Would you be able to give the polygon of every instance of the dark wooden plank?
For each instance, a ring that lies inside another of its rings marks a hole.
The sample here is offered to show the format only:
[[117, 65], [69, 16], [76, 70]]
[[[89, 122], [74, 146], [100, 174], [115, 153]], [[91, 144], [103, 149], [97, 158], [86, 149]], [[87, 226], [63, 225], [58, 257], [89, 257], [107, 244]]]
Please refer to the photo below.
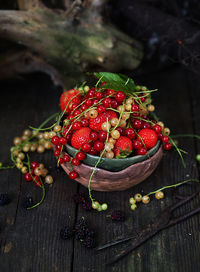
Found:
[[[117, 252], [117, 248], [113, 248], [97, 253], [88, 250], [82, 247], [79, 242], [75, 242], [75, 246], [73, 266], [73, 271], [93, 271], [97, 272], [110, 271], [142, 271], [198, 271], [200, 263], [197, 259], [199, 248], [199, 243], [195, 241], [199, 238], [198, 229], [199, 216], [194, 217], [159, 234], [118, 263], [112, 267], [106, 268], [104, 264], [112, 256]], [[172, 202], [173, 190], [166, 192], [166, 198], [162, 201], [158, 201], [152, 198], [151, 203], [146, 206], [141, 204], [136, 211], [132, 212], [129, 208], [128, 200], [130, 196], [138, 192], [148, 192], [168, 184], [177, 182], [190, 177], [198, 177], [195, 159], [191, 156], [195, 155], [194, 140], [180, 140], [180, 143], [183, 148], [189, 151], [190, 155], [185, 157], [187, 168], [184, 169], [178, 156], [175, 151], [166, 154], [156, 171], [145, 181], [141, 184], [131, 189], [124, 192], [103, 193], [99, 192], [93, 192], [95, 198], [102, 203], [106, 201], [109, 205], [109, 210], [103, 213], [91, 212], [86, 212], [80, 207], [78, 211], [78, 218], [85, 216], [97, 230], [98, 234], [98, 243], [103, 243], [115, 237], [125, 234], [134, 227], [139, 227], [152, 219], [155, 215]], [[185, 75], [185, 72], [178, 67], [173, 69], [155, 74], [145, 78], [137, 78], [138, 84], [146, 84], [151, 88], [159, 88], [160, 92], [154, 95], [154, 103], [158, 109], [157, 111], [160, 117], [171, 129], [173, 133], [193, 133], [191, 108], [188, 102], [190, 98]], [[121, 209], [125, 211], [128, 217], [126, 223], [114, 223], [106, 216], [116, 209]], [[185, 185], [182, 189], [183, 193], [187, 193], [193, 190], [189, 187]], [[191, 203], [180, 209], [181, 213], [186, 211], [186, 207], [191, 209]], [[80, 191], [88, 191], [81, 186]], [[197, 200], [192, 203], [196, 204]]]
[[[59, 234], [60, 230], [66, 223], [70, 225], [74, 225], [75, 211], [76, 208], [70, 197], [76, 192], [77, 188], [76, 183], [71, 182], [64, 173], [58, 174], [55, 170], [55, 161], [51, 151], [44, 155], [31, 155], [31, 158], [36, 158], [50, 169], [55, 181], [52, 187], [47, 187], [46, 199], [42, 205], [30, 211], [24, 210], [20, 204], [22, 197], [29, 193], [36, 199], [40, 200], [41, 194], [40, 189], [30, 183], [25, 182], [17, 170], [12, 170], [1, 173], [1, 191], [7, 191], [13, 195], [13, 201], [7, 207], [1, 207], [1, 232], [0, 236], [1, 244], [1, 254], [0, 256], [1, 270], [10, 271], [71, 271], [71, 260], [73, 252], [73, 240], [66, 242], [59, 240]], [[43, 78], [36, 76], [31, 80], [27, 80], [22, 83], [11, 84], [2, 88], [4, 95], [1, 101], [1, 110], [2, 116], [1, 121], [1, 131], [6, 133], [1, 133], [0, 140], [2, 161], [8, 160], [9, 148], [12, 143], [13, 137], [21, 134], [23, 130], [29, 125], [37, 126], [48, 117], [59, 109], [58, 105], [58, 101], [60, 93], [50, 82]]]

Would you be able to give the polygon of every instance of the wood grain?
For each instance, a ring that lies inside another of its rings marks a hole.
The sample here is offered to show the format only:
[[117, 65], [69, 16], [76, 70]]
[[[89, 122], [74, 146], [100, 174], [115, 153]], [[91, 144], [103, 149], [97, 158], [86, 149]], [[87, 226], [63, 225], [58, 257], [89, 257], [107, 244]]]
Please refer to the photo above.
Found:
[[[198, 168], [195, 161], [195, 154], [200, 151], [200, 146], [198, 142], [191, 139], [179, 139], [180, 147], [190, 153], [185, 158], [187, 169], [183, 168], [180, 158], [175, 151], [167, 152], [154, 173], [142, 183], [128, 190], [121, 192], [92, 192], [94, 198], [101, 203], [107, 202], [110, 208], [105, 212], [86, 211], [80, 206], [73, 204], [72, 195], [78, 191], [87, 193], [87, 189], [73, 181], [69, 180], [64, 172], [58, 173], [54, 170], [55, 162], [51, 152], [47, 152], [44, 156], [38, 155], [31, 156], [31, 158], [44, 162], [56, 180], [52, 187], [47, 187], [46, 199], [40, 207], [31, 211], [25, 211], [21, 206], [21, 198], [29, 192], [35, 199], [40, 200], [40, 190], [31, 184], [25, 182], [17, 170], [1, 171], [0, 192], [8, 192], [12, 197], [12, 202], [8, 205], [0, 208], [0, 262], [2, 271], [31, 272], [52, 272], [56, 271], [61, 272], [91, 272], [130, 272], [134, 271], [141, 272], [181, 272], [200, 271], [199, 253], [200, 249], [200, 236], [199, 232], [200, 216], [198, 215], [164, 231], [150, 240], [126, 257], [120, 262], [111, 267], [106, 267], [105, 262], [118, 251], [118, 247], [111, 248], [97, 253], [93, 250], [86, 250], [77, 240], [61, 241], [59, 237], [59, 231], [65, 224], [74, 225], [77, 220], [84, 216], [89, 223], [98, 233], [97, 240], [98, 244], [102, 244], [114, 238], [122, 236], [147, 223], [166, 206], [175, 201], [174, 193], [188, 194], [197, 189], [198, 184], [185, 185], [178, 189], [166, 191], [164, 200], [159, 201], [151, 197], [151, 202], [147, 205], [140, 204], [134, 212], [130, 210], [128, 199], [136, 193], [145, 194], [160, 187], [192, 177], [199, 177]], [[19, 135], [29, 125], [38, 125], [51, 114], [58, 110], [58, 99], [61, 92], [53, 87], [46, 77], [35, 75], [31, 77], [27, 77], [25, 81], [17, 81], [13, 83], [0, 82], [4, 95], [0, 102], [1, 117], [0, 122], [1, 129], [0, 140], [0, 161], [9, 162], [9, 149], [12, 144], [13, 137]], [[160, 117], [173, 133], [200, 133], [200, 124], [199, 120], [200, 112], [200, 86], [198, 77], [193, 76], [179, 67], [175, 67], [158, 73], [135, 79], [139, 84], [146, 84], [151, 88], [159, 88], [160, 92], [154, 95], [154, 104]], [[125, 211], [127, 220], [123, 223], [113, 223], [109, 217], [112, 211], [121, 209]], [[177, 215], [197, 206], [199, 198], [180, 209]]]

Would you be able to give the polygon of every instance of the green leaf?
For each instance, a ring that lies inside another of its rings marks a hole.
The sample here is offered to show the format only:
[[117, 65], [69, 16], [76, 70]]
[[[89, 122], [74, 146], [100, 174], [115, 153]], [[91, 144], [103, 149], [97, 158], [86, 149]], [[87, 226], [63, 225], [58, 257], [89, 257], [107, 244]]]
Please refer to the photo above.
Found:
[[132, 94], [135, 90], [135, 85], [134, 80], [125, 75], [121, 74], [106, 72], [94, 72], [94, 76], [98, 78], [100, 82], [106, 82], [106, 84], [102, 86], [102, 88], [111, 89], [118, 91], [120, 90], [124, 92], [126, 94]]

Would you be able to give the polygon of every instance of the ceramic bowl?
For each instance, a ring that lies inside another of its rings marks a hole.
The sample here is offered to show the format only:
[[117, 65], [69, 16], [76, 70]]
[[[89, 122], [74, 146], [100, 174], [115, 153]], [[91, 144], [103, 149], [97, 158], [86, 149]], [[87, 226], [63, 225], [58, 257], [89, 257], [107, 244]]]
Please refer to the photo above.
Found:
[[[156, 145], [151, 149], [147, 152], [147, 154], [143, 156], [139, 155], [122, 159], [110, 159], [103, 157], [102, 157], [101, 161], [98, 165], [98, 168], [104, 169], [109, 171], [116, 172], [120, 171], [136, 163], [142, 162], [142, 161], [146, 160], [154, 155], [158, 150], [160, 146], [160, 141], [158, 141]], [[87, 153], [86, 159], [82, 162], [85, 164], [94, 167], [98, 161], [100, 157], [88, 154]], [[78, 150], [67, 144], [66, 146], [66, 150], [68, 154], [72, 157], [75, 157], [76, 151]]]
[[[161, 159], [163, 154], [162, 147], [160, 143], [155, 147], [154, 152], [150, 150], [151, 155], [145, 156], [137, 156], [130, 158], [125, 159], [126, 160], [135, 158], [127, 168], [127, 166], [121, 170], [120, 171], [116, 171], [117, 168], [115, 166], [118, 161], [123, 161], [124, 159], [111, 159], [113, 160], [106, 159], [104, 160], [109, 160], [109, 164], [114, 166], [115, 171], [105, 170], [97, 167], [94, 174], [90, 185], [92, 190], [101, 191], [120, 191], [125, 190], [136, 185], [144, 180], [151, 175], [158, 165]], [[86, 187], [88, 187], [89, 179], [94, 169], [94, 166], [88, 165], [84, 162], [77, 166], [73, 166], [73, 169], [79, 173], [79, 176], [76, 180], [80, 183]], [[70, 167], [69, 163], [63, 163], [61, 166], [68, 175], [72, 168]], [[90, 156], [94, 159], [99, 158], [96, 156]], [[143, 157], [141, 162], [140, 157]], [[69, 148], [67, 152], [69, 155]], [[111, 161], [115, 162], [113, 165]], [[106, 162], [103, 163], [106, 164]]]

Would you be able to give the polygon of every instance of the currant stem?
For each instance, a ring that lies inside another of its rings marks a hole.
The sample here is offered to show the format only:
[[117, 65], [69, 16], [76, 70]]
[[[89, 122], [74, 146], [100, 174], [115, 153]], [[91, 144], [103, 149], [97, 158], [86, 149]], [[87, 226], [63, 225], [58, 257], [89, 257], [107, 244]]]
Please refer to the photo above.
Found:
[[[95, 172], [97, 167], [101, 160], [105, 151], [105, 146], [104, 149], [100, 155], [100, 156], [96, 164], [95, 165], [93, 170], [90, 176], [89, 182], [88, 185], [89, 196], [93, 204], [94, 200], [92, 197], [91, 190], [91, 185], [90, 187], [92, 179], [92, 178]], [[105, 145], [108, 141], [109, 136], [108, 121], [108, 117], [107, 119], [107, 137], [105, 143]]]
[[59, 117], [59, 113], [56, 113], [52, 115], [48, 118], [37, 128], [35, 128], [31, 126], [29, 126], [29, 128], [37, 131], [47, 130], [52, 128], [56, 123], [51, 126], [47, 128], [43, 128], [49, 121], [57, 117], [58, 115]]
[[44, 201], [45, 197], [45, 188], [43, 183], [41, 179], [40, 180], [42, 184], [41, 189], [42, 187], [42, 197], [40, 201], [36, 204], [26, 209], [28, 210], [32, 209], [38, 206]]
[[195, 179], [189, 179], [184, 181], [183, 181], [176, 184], [165, 186], [155, 191], [149, 193], [146, 195], [151, 195], [156, 193], [160, 191], [162, 191], [169, 188], [177, 187], [188, 182], [192, 181], [196, 182], [200, 182], [199, 180]]
[[180, 157], [184, 168], [186, 168], [186, 165], [180, 150], [172, 138], [173, 137], [169, 137], [170, 140], [173, 146], [174, 146]]

